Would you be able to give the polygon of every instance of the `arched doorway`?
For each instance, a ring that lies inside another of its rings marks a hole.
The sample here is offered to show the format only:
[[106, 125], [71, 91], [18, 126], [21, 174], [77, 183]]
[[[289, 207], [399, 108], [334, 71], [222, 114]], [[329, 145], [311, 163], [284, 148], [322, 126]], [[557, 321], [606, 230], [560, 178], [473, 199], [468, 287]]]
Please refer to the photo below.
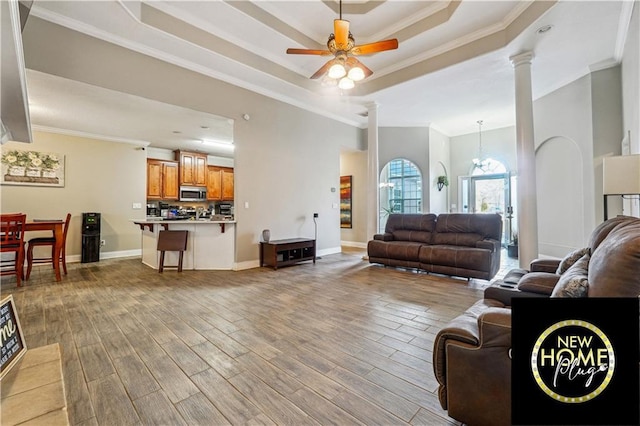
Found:
[[388, 215], [392, 213], [420, 213], [422, 210], [422, 174], [416, 165], [412, 162], [408, 160], [400, 158], [396, 158], [387, 163], [382, 170], [380, 176], [380, 201], [379, 224], [379, 232], [384, 232]]

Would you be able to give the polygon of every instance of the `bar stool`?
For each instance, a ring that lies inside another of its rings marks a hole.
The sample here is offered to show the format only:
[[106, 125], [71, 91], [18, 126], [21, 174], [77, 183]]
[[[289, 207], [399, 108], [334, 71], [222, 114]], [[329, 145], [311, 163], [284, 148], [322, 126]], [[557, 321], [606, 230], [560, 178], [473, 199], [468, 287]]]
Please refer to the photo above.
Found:
[[[187, 247], [188, 230], [180, 231], [160, 230], [159, 235], [157, 249], [160, 253], [159, 268], [158, 267], [159, 273], [163, 272], [164, 268], [177, 268], [177, 272], [182, 272], [183, 260], [183, 254]], [[170, 265], [164, 266], [165, 251], [179, 251], [179, 258], [178, 265], [168, 266]]]
[[[33, 238], [28, 241], [27, 260], [27, 267], [26, 280], [29, 280], [32, 270], [33, 264], [48, 263], [52, 263], [52, 265], [55, 269], [54, 256], [56, 240], [55, 237], [36, 237], [38, 238]], [[62, 249], [60, 251], [60, 259], [56, 260], [62, 263], [64, 274], [67, 275], [66, 258], [66, 241], [70, 220], [72, 215], [69, 212], [66, 216], [63, 233]], [[33, 258], [33, 249], [38, 246], [51, 246], [51, 256], [49, 257]]]
[[24, 232], [26, 220], [26, 214], [20, 213], [14, 213], [10, 214], [2, 214], [0, 218], [0, 253], [12, 253], [16, 256], [11, 260], [3, 260], [0, 264], [0, 275], [16, 275], [17, 286], [20, 287], [23, 276], [24, 257], [25, 253], [24, 246]]

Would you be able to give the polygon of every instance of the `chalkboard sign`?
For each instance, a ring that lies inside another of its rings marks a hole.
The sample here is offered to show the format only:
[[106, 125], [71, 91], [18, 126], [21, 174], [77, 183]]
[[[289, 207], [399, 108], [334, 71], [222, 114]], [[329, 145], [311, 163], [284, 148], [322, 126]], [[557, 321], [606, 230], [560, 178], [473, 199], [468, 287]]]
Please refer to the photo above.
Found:
[[0, 378], [2, 378], [24, 354], [27, 350], [26, 346], [16, 311], [12, 295], [2, 300], [0, 307]]

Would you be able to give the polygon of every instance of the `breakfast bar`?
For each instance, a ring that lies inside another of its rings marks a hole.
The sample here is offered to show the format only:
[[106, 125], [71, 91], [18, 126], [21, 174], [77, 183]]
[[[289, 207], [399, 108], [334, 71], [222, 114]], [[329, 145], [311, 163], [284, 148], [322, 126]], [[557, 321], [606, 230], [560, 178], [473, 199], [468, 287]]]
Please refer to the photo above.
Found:
[[[160, 255], [157, 249], [159, 232], [163, 230], [188, 230], [187, 248], [183, 255], [183, 270], [232, 270], [234, 265], [235, 243], [235, 220], [158, 220], [148, 219], [146, 220], [133, 220], [134, 224], [139, 225], [141, 229], [142, 263], [155, 269], [159, 268]], [[165, 256], [165, 265], [177, 265], [179, 252], [167, 252]]]

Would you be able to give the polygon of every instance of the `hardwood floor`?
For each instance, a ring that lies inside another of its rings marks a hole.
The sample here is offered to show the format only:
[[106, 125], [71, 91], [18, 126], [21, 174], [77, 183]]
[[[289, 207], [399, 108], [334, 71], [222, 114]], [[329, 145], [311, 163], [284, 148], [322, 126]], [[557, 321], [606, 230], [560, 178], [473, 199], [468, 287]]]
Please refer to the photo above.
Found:
[[69, 274], [57, 283], [49, 266], [37, 267], [24, 287], [17, 289], [13, 277], [2, 281], [2, 295], [13, 294], [29, 349], [59, 341], [63, 351], [63, 366], [70, 422], [74, 425], [110, 425], [151, 424], [155, 425], [290, 424], [295, 425], [330, 424], [439, 425], [456, 424], [439, 406], [432, 366], [432, 341], [440, 328], [480, 298], [487, 281], [458, 279], [372, 265], [362, 259], [360, 250], [347, 249], [341, 254], [323, 256], [316, 264], [306, 263], [281, 269], [259, 268], [243, 271], [165, 271], [163, 275], [141, 264], [139, 259], [108, 260], [85, 264], [69, 264]]

